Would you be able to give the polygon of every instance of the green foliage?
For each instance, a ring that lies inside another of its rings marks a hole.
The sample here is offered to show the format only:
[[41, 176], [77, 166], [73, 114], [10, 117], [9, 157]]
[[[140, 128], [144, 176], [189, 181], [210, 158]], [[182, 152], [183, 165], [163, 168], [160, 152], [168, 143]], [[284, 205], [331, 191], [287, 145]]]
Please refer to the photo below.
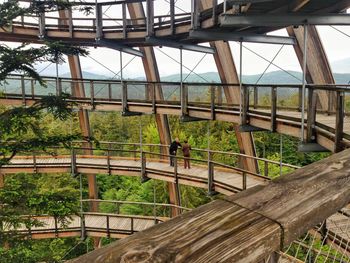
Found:
[[12, 72], [18, 72], [30, 77], [38, 81], [40, 85], [45, 86], [45, 82], [43, 80], [34, 68], [34, 64], [38, 62], [45, 62], [62, 63], [65, 61], [63, 55], [79, 55], [84, 56], [88, 55], [88, 51], [80, 47], [72, 46], [61, 41], [46, 41], [45, 44], [47, 45], [38, 48], [30, 47], [25, 43], [15, 48], [11, 48], [5, 45], [0, 45], [0, 83], [5, 80], [8, 75]]

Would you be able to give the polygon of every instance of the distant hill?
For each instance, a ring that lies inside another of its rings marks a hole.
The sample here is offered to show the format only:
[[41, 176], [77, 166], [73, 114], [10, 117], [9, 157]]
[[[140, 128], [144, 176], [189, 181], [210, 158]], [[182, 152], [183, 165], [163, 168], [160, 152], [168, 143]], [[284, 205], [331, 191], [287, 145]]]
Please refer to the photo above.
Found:
[[[243, 83], [254, 84], [259, 80], [258, 84], [301, 84], [302, 74], [301, 72], [291, 71], [286, 72], [282, 71], [274, 71], [266, 73], [261, 78], [261, 74], [251, 75], [243, 75]], [[195, 74], [191, 74], [186, 80], [186, 82], [221, 82], [218, 73], [214, 72], [209, 72], [207, 73]], [[334, 76], [337, 84], [348, 84], [350, 80], [350, 73], [335, 73]], [[176, 81], [176, 82], [180, 81], [180, 74], [174, 74], [161, 78], [162, 81]], [[184, 79], [186, 76], [184, 74]]]

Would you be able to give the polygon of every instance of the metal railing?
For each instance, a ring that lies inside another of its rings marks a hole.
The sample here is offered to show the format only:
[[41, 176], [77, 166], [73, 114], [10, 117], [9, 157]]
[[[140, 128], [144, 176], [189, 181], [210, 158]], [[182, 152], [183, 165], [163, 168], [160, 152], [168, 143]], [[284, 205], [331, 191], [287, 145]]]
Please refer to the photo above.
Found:
[[[116, 174], [125, 171], [132, 172], [136, 175], [139, 174], [144, 181], [148, 180], [148, 175], [164, 180], [171, 178], [176, 182], [188, 184], [195, 183], [200, 187], [207, 188], [210, 193], [217, 191], [228, 194], [244, 190], [249, 187], [269, 181], [269, 177], [237, 167], [215, 161], [211, 157], [216, 153], [209, 151], [210, 158], [205, 157], [204, 159], [188, 158], [198, 168], [203, 168], [203, 173], [191, 173], [191, 170], [182, 169], [180, 165], [186, 157], [178, 156], [172, 156], [175, 160], [175, 166], [171, 167], [167, 165], [157, 168], [160, 163], [168, 162], [170, 155], [156, 152], [151, 152], [144, 150], [136, 150], [105, 148], [74, 147], [70, 150], [59, 147], [49, 148], [46, 152], [40, 152], [30, 153], [26, 156], [19, 156], [14, 158], [10, 164], [2, 167], [4, 174], [9, 168], [18, 171], [24, 168], [28, 173], [30, 168], [34, 173], [53, 168], [61, 168], [74, 174], [78, 173], [82, 169], [90, 169], [100, 173], [103, 171], [108, 174]], [[266, 165], [276, 165], [280, 164], [266, 159], [256, 158], [264, 161]], [[291, 169], [296, 169], [297, 167], [287, 164], [283, 165]], [[91, 154], [87, 155], [83, 151], [87, 149], [91, 150]], [[127, 161], [124, 164], [119, 161]]]
[[[150, 112], [156, 113], [159, 107], [166, 107], [176, 109], [183, 116], [189, 116], [190, 111], [201, 111], [204, 119], [215, 120], [218, 114], [241, 116], [237, 121], [242, 125], [250, 124], [250, 118], [257, 116], [271, 123], [269, 129], [276, 132], [278, 119], [291, 123], [295, 126], [301, 127], [301, 115], [306, 113], [308, 117], [304, 124], [306, 131], [303, 140], [307, 142], [315, 142], [316, 132], [321, 131], [326, 134], [334, 134], [335, 151], [341, 150], [345, 145], [343, 139], [350, 140], [350, 134], [344, 132], [344, 117], [350, 113], [348, 100], [350, 96], [350, 89], [347, 84], [341, 85], [307, 85], [305, 98], [307, 107], [304, 113], [301, 112], [302, 99], [301, 92], [301, 85], [294, 84], [276, 85], [243, 84], [242, 89], [242, 101], [227, 101], [225, 93], [230, 92], [239, 92], [239, 84], [203, 83], [189, 83], [165, 82], [129, 81], [107, 80], [87, 80], [62, 78], [44, 77], [48, 87], [43, 87], [26, 77], [14, 75], [8, 78], [7, 83], [1, 85], [2, 98], [7, 99], [21, 100], [24, 105], [29, 100], [37, 100], [49, 94], [57, 94], [68, 93], [72, 101], [89, 105], [93, 108], [98, 107], [102, 108], [117, 104], [122, 112], [127, 113], [132, 106], [132, 111], [141, 111], [148, 107]], [[336, 116], [330, 122], [323, 123], [316, 117], [320, 114]], [[82, 88], [84, 92], [78, 96], [75, 91]], [[155, 95], [157, 90], [161, 93], [161, 97]]]
[[36, 226], [26, 226], [22, 224], [18, 226], [14, 227], [5, 223], [2, 229], [3, 233], [11, 232], [31, 238], [41, 238], [54, 237], [64, 236], [63, 233], [76, 233], [77, 236], [98, 236], [98, 233], [102, 233], [109, 237], [114, 234], [129, 235], [146, 229], [156, 224], [162, 223], [168, 219], [165, 217], [150, 216], [124, 215], [105, 213], [84, 212], [79, 216], [75, 215], [69, 216], [63, 222], [54, 216], [43, 215], [37, 216], [31, 215], [30, 218], [36, 221]]

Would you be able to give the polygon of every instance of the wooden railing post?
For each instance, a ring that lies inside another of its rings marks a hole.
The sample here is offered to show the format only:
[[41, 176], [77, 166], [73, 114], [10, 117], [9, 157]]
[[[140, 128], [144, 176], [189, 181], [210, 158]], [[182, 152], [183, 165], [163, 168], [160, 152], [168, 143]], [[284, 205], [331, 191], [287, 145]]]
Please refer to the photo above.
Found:
[[335, 134], [335, 138], [334, 153], [339, 152], [343, 150], [344, 148], [342, 144], [343, 135], [344, 119], [344, 103], [344, 92], [340, 91], [337, 91], [336, 96], [336, 117]]
[[110, 143], [107, 150], [107, 167], [108, 175], [111, 175], [111, 171], [110, 160], [110, 153], [111, 149], [110, 148]]
[[57, 79], [57, 83], [56, 92], [59, 97], [60, 96], [62, 95], [62, 79], [60, 78]]
[[246, 190], [247, 188], [247, 175], [245, 171], [243, 171], [242, 176], [242, 190]]
[[259, 95], [258, 91], [258, 87], [256, 86], [254, 86], [253, 90], [253, 94], [254, 98], [252, 99], [254, 100], [253, 103], [253, 108], [256, 109], [258, 105], [258, 93]]
[[156, 114], [156, 86], [155, 88], [156, 84], [151, 84], [152, 86], [152, 113], [155, 114]]
[[217, 24], [217, 20], [218, 16], [216, 15], [217, 5], [218, 1], [216, 0], [212, 0], [212, 21], [213, 25], [216, 25]]
[[271, 131], [274, 132], [276, 131], [277, 127], [276, 118], [277, 120], [277, 90], [276, 86], [272, 86], [274, 87], [271, 87]]
[[101, 4], [97, 4], [96, 7], [96, 39], [99, 40], [102, 38], [103, 38], [103, 17], [102, 6]]
[[36, 155], [34, 151], [33, 152], [33, 172], [36, 173], [37, 173], [37, 168]]
[[317, 99], [317, 95], [314, 91], [314, 89], [309, 87], [308, 92], [308, 99], [307, 118], [307, 137], [306, 142], [311, 142], [315, 141], [315, 131], [316, 115]]
[[111, 83], [108, 83], [108, 100], [111, 101], [112, 99], [112, 88]]
[[57, 218], [58, 217], [54, 216], [54, 220], [55, 230], [55, 236], [57, 239], [58, 235], [58, 223]]
[[107, 238], [110, 238], [110, 219], [109, 215], [106, 215], [106, 222], [107, 234]]
[[121, 86], [122, 84], [122, 110], [124, 115], [128, 110], [128, 101], [127, 103], [128, 98], [127, 89], [127, 85], [126, 83], [122, 81]]
[[42, 39], [45, 37], [46, 33], [46, 28], [45, 17], [45, 13], [43, 12], [39, 14], [39, 38]]
[[215, 112], [215, 86], [211, 85], [210, 88], [210, 94], [211, 116], [211, 120], [215, 120], [216, 119]]
[[81, 225], [81, 240], [84, 240], [86, 236], [86, 229], [85, 220], [85, 216], [82, 212], [81, 215], [81, 223], [80, 221]]
[[71, 153], [71, 175], [74, 176], [75, 176], [77, 171], [76, 170], [76, 153], [75, 148], [72, 148]]
[[30, 80], [31, 84], [31, 97], [34, 101], [35, 95], [35, 91], [34, 80], [32, 79]]
[[303, 98], [302, 91], [302, 87], [299, 87], [298, 90], [298, 109], [300, 113], [302, 110], [302, 96]]
[[122, 3], [122, 18], [123, 22], [122, 20], [123, 28], [123, 38], [126, 39], [127, 37], [127, 23], [126, 8], [126, 3]]
[[269, 171], [268, 164], [269, 164], [265, 159], [264, 164], [264, 176], [267, 177], [269, 176]]
[[95, 108], [94, 97], [94, 92], [95, 94], [94, 89], [94, 83], [91, 79], [90, 82], [90, 93], [91, 105], [93, 109]]
[[198, 0], [192, 0], [191, 9], [192, 13], [191, 18], [191, 25], [192, 29], [198, 29], [200, 27], [199, 10], [199, 5]]
[[149, 179], [146, 175], [146, 157], [144, 152], [142, 150], [141, 152], [141, 178], [142, 182], [145, 182], [149, 180]]
[[171, 0], [169, 1], [170, 7], [170, 24], [171, 34], [174, 35], [175, 33], [175, 0]]
[[178, 183], [178, 160], [176, 156], [172, 157], [174, 158], [174, 181], [177, 185]]
[[22, 101], [22, 105], [25, 106], [26, 106], [26, 98], [25, 89], [25, 85], [24, 76], [21, 76], [21, 87]]
[[248, 124], [248, 120], [249, 102], [249, 87], [248, 87], [244, 85], [242, 87], [242, 102], [241, 100], [242, 106], [242, 112], [241, 125], [246, 125]]
[[153, 36], [154, 34], [154, 5], [153, 0], [146, 0], [146, 8], [147, 12], [146, 23], [147, 36]]
[[130, 217], [131, 221], [131, 234], [135, 233], [134, 232], [134, 221], [133, 217]]
[[181, 112], [182, 116], [184, 116], [188, 115], [188, 89], [186, 84], [181, 83], [180, 88], [180, 92], [181, 96], [180, 100], [181, 106]]
[[215, 194], [214, 177], [214, 166], [212, 162], [212, 154], [209, 150], [208, 153], [208, 195], [211, 196]]

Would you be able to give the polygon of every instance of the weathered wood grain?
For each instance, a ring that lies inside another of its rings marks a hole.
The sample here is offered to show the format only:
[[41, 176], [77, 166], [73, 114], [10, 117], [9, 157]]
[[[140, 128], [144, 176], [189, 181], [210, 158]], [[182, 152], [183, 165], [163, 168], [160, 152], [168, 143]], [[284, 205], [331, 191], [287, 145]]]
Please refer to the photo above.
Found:
[[[270, 220], [248, 210], [223, 200], [219, 200], [201, 207], [194, 212], [187, 213], [172, 220], [155, 227], [150, 228], [150, 231], [146, 231], [138, 233], [127, 239], [119, 241], [104, 248], [97, 250], [78, 259], [71, 262], [184, 262], [247, 262], [262, 259], [261, 254], [270, 253], [279, 248], [280, 242], [280, 230], [279, 226]], [[253, 235], [258, 236], [258, 238], [252, 238]], [[249, 257], [249, 261], [243, 260]]]
[[329, 217], [350, 202], [350, 149], [305, 167], [271, 182], [265, 186], [257, 186], [223, 200], [217, 200], [158, 226], [154, 227], [123, 240], [114, 243], [106, 247], [92, 252], [72, 261], [77, 263], [82, 262], [258, 262], [265, 259], [274, 251], [291, 242], [312, 227]]

